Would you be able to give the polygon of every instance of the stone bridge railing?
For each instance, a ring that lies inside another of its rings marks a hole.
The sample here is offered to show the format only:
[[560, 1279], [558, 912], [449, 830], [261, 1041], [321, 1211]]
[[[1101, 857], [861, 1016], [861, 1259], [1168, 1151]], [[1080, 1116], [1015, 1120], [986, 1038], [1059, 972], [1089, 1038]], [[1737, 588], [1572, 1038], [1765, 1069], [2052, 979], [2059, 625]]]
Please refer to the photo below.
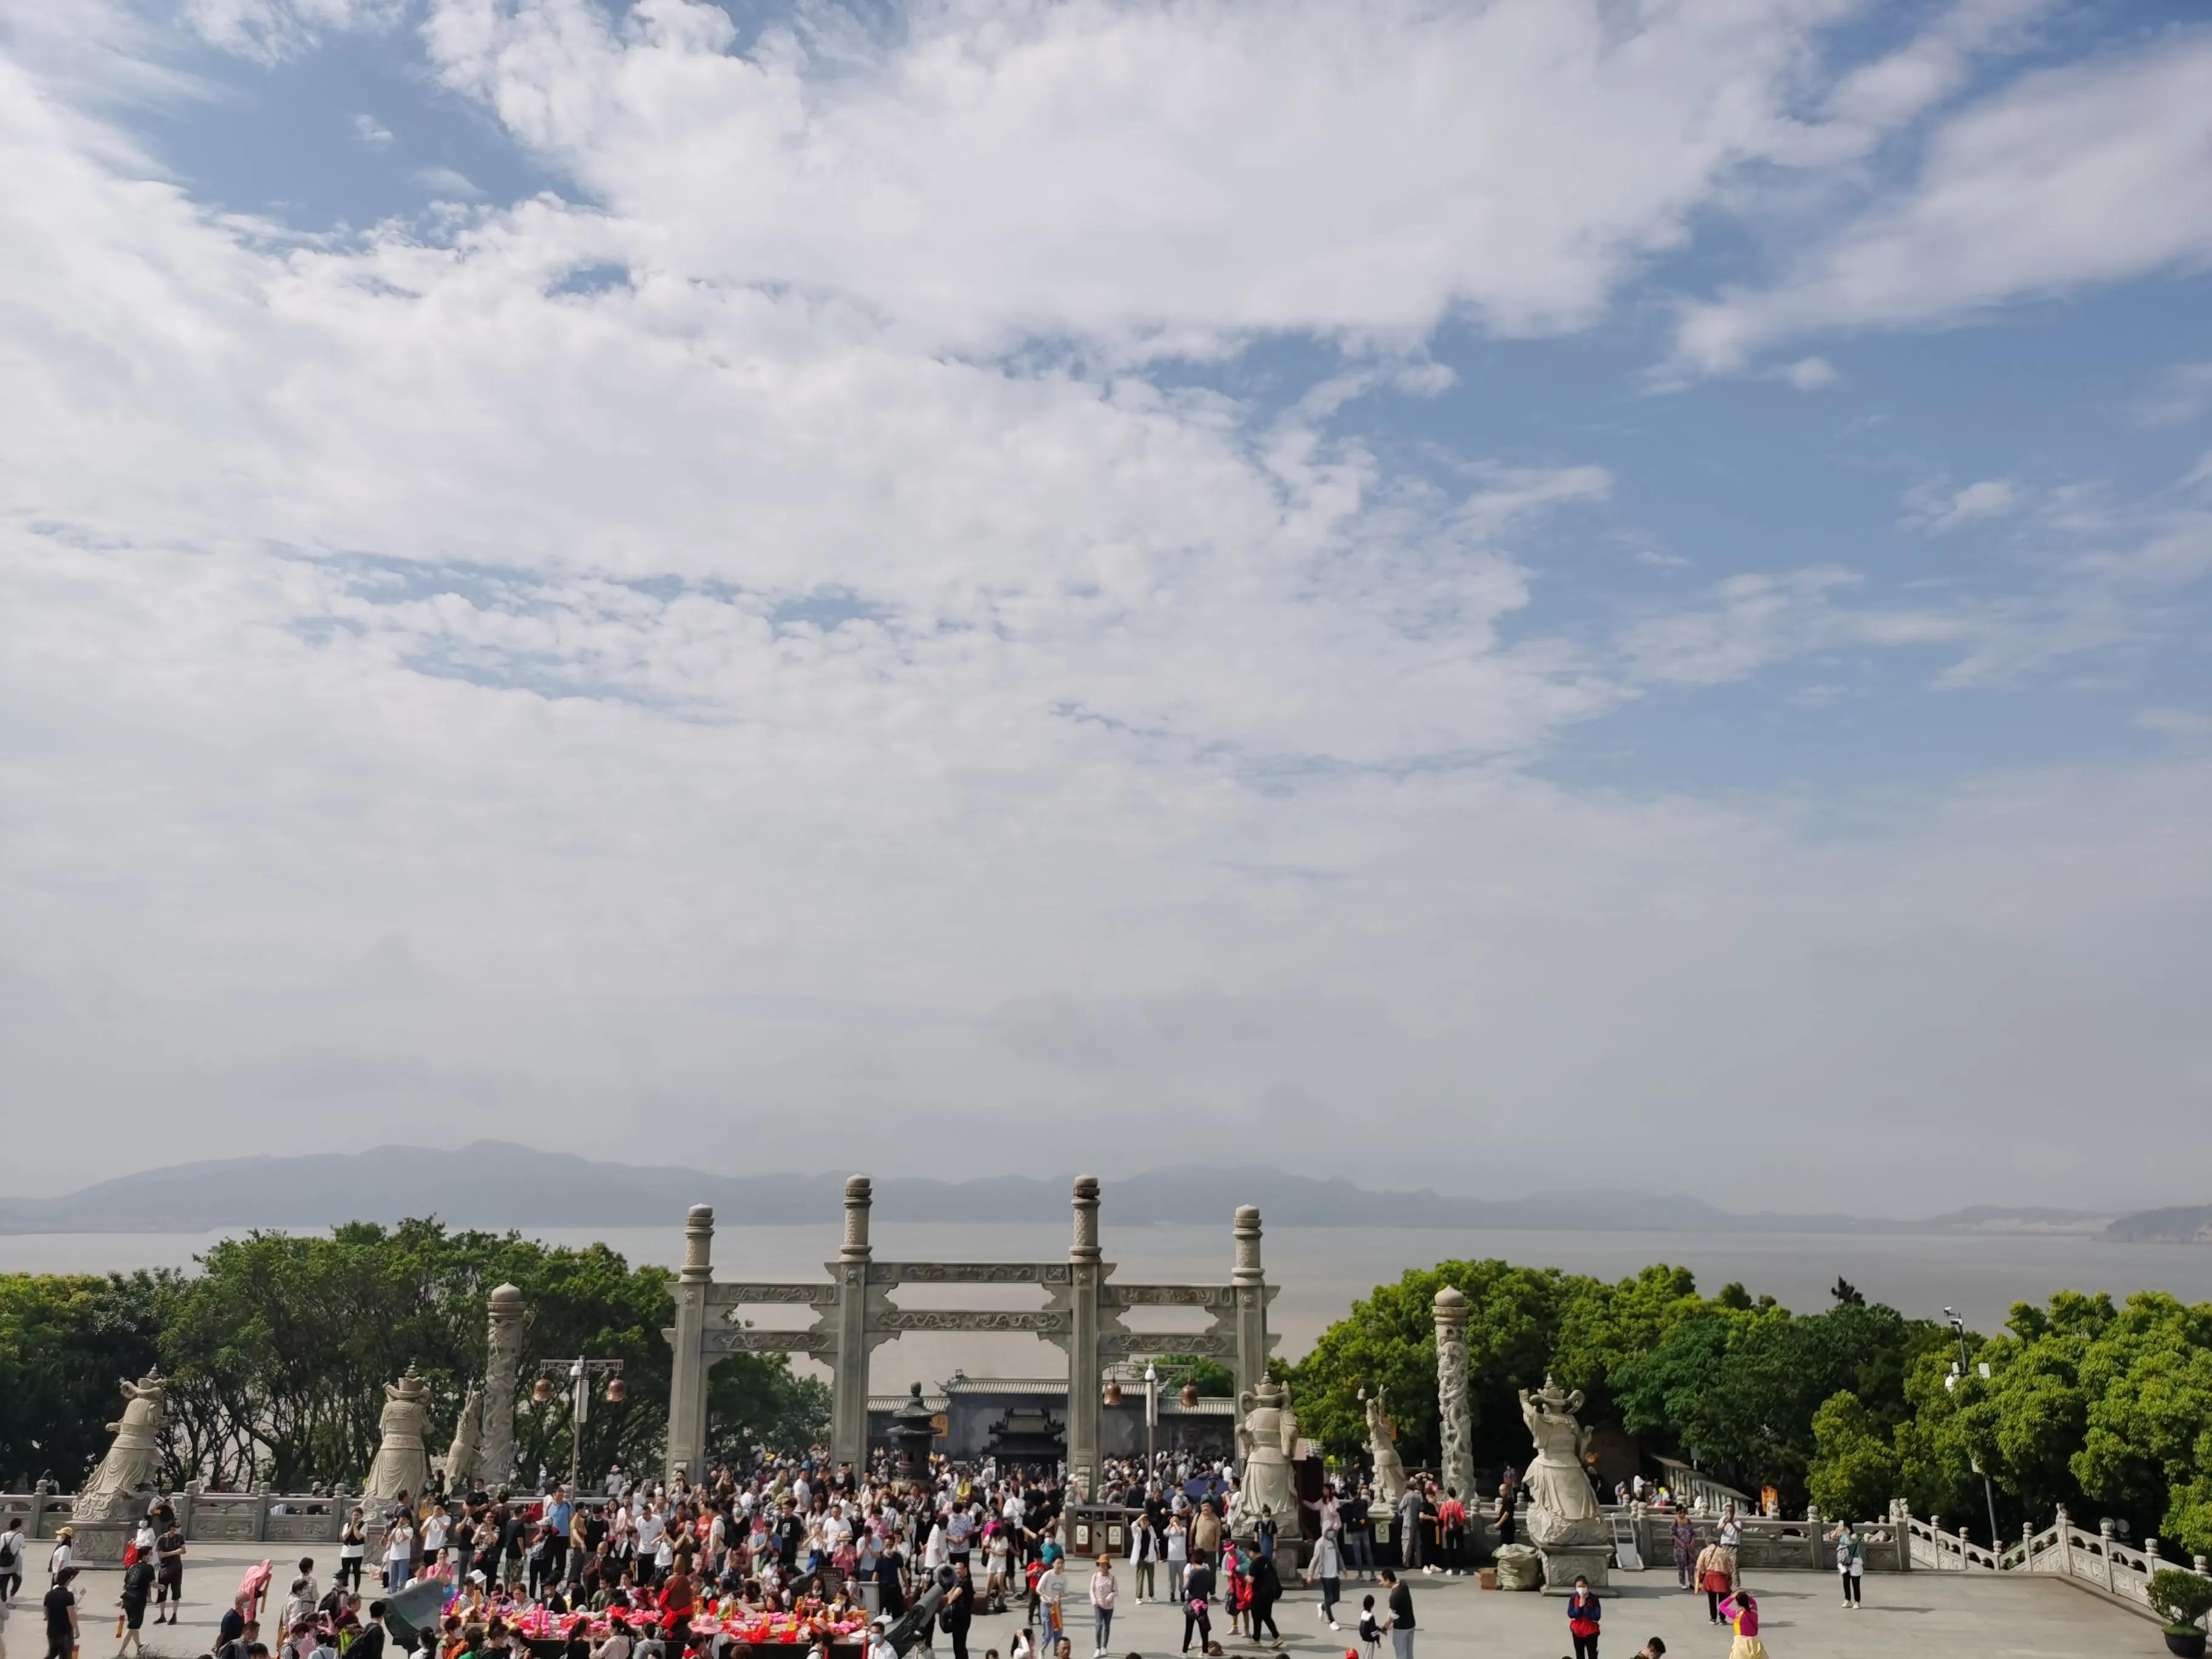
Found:
[[[1737, 1515], [1739, 1565], [1749, 1570], [1834, 1570], [1836, 1546], [1830, 1537], [1835, 1523], [1810, 1509], [1803, 1520], [1771, 1517], [1748, 1512]], [[1672, 1570], [1672, 1526], [1680, 1511], [1652, 1504], [1605, 1505], [1604, 1511], [1615, 1544], [1631, 1538], [1647, 1570]], [[1907, 1557], [1904, 1530], [1895, 1516], [1856, 1525], [1868, 1571], [1905, 1571], [1916, 1564]], [[1719, 1514], [1699, 1509], [1687, 1513], [1699, 1550], [1717, 1539], [1723, 1520]]]
[[[188, 1542], [315, 1544], [336, 1542], [348, 1512], [360, 1499], [343, 1496], [187, 1492], [168, 1495]], [[90, 1561], [119, 1558], [128, 1522], [84, 1522], [72, 1521], [73, 1498], [68, 1494], [0, 1493], [0, 1527], [12, 1516], [23, 1516], [25, 1531], [32, 1539], [52, 1539], [64, 1524], [75, 1528], [80, 1553]]]
[[1942, 1528], [1939, 1516], [1923, 1522], [1905, 1513], [1901, 1504], [1894, 1506], [1907, 1528], [1913, 1566], [1926, 1570], [1984, 1572], [2013, 1580], [2051, 1574], [2099, 1593], [2147, 1617], [2159, 1618], [2150, 1603], [2147, 1587], [2152, 1576], [2164, 1566], [2185, 1566], [2203, 1576], [2212, 1572], [2212, 1564], [2201, 1553], [2185, 1561], [2163, 1557], [2156, 1538], [2147, 1538], [2139, 1550], [2119, 1540], [2110, 1520], [2093, 1532], [2073, 1524], [2062, 1506], [2052, 1524], [2039, 1531], [2025, 1527], [2021, 1541], [1997, 1553]]

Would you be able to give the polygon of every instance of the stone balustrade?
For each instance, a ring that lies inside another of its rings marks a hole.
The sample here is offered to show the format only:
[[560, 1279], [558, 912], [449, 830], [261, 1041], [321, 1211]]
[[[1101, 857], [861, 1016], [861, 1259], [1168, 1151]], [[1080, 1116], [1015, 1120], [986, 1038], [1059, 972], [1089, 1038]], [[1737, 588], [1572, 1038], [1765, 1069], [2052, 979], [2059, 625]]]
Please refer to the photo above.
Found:
[[[315, 1544], [336, 1542], [348, 1512], [361, 1499], [344, 1496], [190, 1492], [167, 1494], [188, 1542]], [[73, 1497], [69, 1494], [0, 1493], [0, 1526], [11, 1516], [22, 1516], [27, 1534], [35, 1540], [52, 1540], [63, 1526], [72, 1526], [80, 1556], [90, 1561], [118, 1560], [135, 1522], [83, 1522], [72, 1519]]]

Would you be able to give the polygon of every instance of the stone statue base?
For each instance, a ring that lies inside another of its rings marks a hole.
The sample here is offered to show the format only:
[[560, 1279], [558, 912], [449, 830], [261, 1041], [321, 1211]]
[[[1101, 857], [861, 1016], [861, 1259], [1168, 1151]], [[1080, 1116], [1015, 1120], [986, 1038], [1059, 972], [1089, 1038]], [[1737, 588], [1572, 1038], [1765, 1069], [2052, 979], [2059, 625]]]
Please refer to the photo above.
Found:
[[1543, 1566], [1543, 1594], [1565, 1597], [1572, 1594], [1575, 1578], [1585, 1577], [1593, 1590], [1602, 1590], [1609, 1586], [1610, 1544], [1544, 1548], [1540, 1551]]
[[1542, 1574], [1542, 1563], [1539, 1552], [1528, 1545], [1515, 1544], [1500, 1547], [1496, 1553], [1495, 1564], [1498, 1587], [1500, 1590], [1535, 1591], [1540, 1588]]
[[[76, 1559], [88, 1565], [120, 1565], [126, 1549], [137, 1534], [138, 1522], [136, 1517], [125, 1520], [70, 1520]], [[154, 1494], [148, 1493], [145, 1499], [149, 1504]], [[80, 1586], [80, 1597], [85, 1593]]]

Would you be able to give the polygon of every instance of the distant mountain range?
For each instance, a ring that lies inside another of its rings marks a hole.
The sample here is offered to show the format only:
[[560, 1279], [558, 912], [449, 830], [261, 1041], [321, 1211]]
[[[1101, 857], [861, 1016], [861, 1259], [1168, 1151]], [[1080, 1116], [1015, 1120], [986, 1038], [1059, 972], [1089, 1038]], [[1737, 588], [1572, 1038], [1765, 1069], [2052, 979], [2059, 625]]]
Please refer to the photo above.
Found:
[[[711, 1203], [723, 1225], [827, 1222], [840, 1213], [843, 1173], [726, 1176], [670, 1166], [631, 1166], [488, 1140], [456, 1151], [391, 1146], [359, 1153], [221, 1159], [125, 1176], [56, 1199], [0, 1198], [0, 1232], [195, 1231], [254, 1227], [314, 1229], [347, 1219], [389, 1222], [433, 1214], [453, 1224], [491, 1228], [678, 1225], [689, 1205]], [[2124, 1231], [2154, 1217], [2194, 1217], [2197, 1234], [2212, 1220], [2212, 1208], [2113, 1218], [2109, 1212], [1982, 1206], [1915, 1220], [1881, 1220], [1838, 1215], [1735, 1214], [1686, 1195], [1586, 1189], [1511, 1200], [1364, 1188], [1344, 1178], [1320, 1179], [1249, 1167], [1160, 1170], [1106, 1182], [1105, 1211], [1113, 1225], [1226, 1219], [1236, 1204], [1259, 1202], [1269, 1226], [1858, 1233], [2060, 1232], [2125, 1238], [2192, 1236], [2187, 1231]], [[875, 1213], [888, 1221], [1048, 1220], [1067, 1217], [1070, 1177], [994, 1176], [957, 1182], [894, 1176], [876, 1181]]]
[[2212, 1243], [2212, 1205], [2153, 1209], [2118, 1218], [2106, 1230], [2104, 1236], [2118, 1242], [2146, 1243]]

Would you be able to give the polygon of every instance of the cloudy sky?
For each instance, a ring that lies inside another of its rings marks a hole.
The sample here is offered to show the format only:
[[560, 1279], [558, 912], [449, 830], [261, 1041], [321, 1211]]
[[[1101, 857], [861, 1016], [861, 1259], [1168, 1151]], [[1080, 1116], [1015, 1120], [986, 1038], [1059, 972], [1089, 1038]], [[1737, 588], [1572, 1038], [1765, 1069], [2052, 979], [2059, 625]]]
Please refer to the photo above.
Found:
[[1912, 1209], [2003, 1199], [2094, 1204], [2212, 1198], [2212, 26], [2201, 6], [2020, 0], [1492, 0], [1492, 4], [590, 0], [0, 0], [0, 1015], [11, 1188], [42, 1192], [193, 1156], [503, 1138], [702, 1167], [1054, 1171], [1236, 1158], [1491, 1194], [1595, 1183], [1691, 1189], [1732, 1207]]

